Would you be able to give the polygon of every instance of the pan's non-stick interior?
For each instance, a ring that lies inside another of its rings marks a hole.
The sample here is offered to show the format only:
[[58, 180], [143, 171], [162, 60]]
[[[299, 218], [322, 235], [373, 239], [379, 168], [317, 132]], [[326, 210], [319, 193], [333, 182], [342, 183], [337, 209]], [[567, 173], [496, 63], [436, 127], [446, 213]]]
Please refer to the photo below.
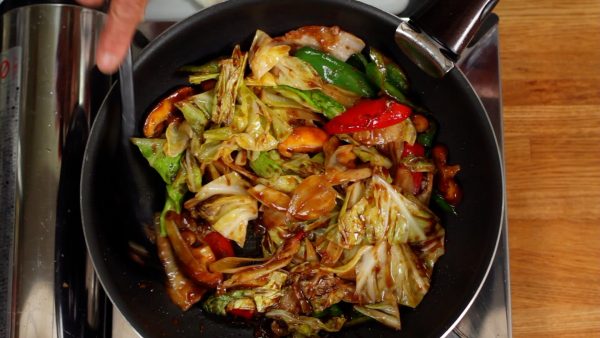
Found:
[[[462, 168], [459, 179], [464, 191], [464, 199], [458, 209], [459, 216], [442, 216], [447, 236], [447, 252], [436, 265], [430, 292], [416, 309], [402, 308], [402, 331], [396, 332], [375, 324], [365, 325], [340, 333], [348, 337], [374, 337], [394, 335], [400, 337], [440, 337], [452, 326], [468, 306], [482, 283], [493, 257], [498, 238], [503, 206], [501, 164], [493, 132], [481, 104], [459, 71], [453, 71], [441, 81], [428, 78], [405, 59], [393, 43], [393, 35], [399, 19], [360, 3], [344, 0], [249, 0], [227, 2], [207, 9], [172, 28], [148, 46], [136, 62], [135, 77], [137, 112], [120, 112], [118, 88], [113, 88], [97, 117], [89, 142], [82, 174], [82, 214], [88, 248], [103, 285], [114, 303], [143, 337], [227, 337], [252, 336], [253, 329], [237, 323], [205, 315], [197, 305], [183, 314], [169, 299], [163, 285], [164, 277], [152, 246], [145, 238], [154, 213], [162, 208], [165, 192], [163, 183], [129, 142], [128, 137], [140, 136], [147, 109], [172, 88], [185, 83], [185, 78], [176, 72], [180, 66], [207, 61], [216, 56], [229, 55], [234, 45], [239, 43], [246, 51], [257, 28], [274, 36], [303, 25], [336, 25], [359, 36], [371, 45], [396, 59], [408, 72], [416, 97], [433, 112], [440, 124], [439, 140], [449, 146], [451, 163], [459, 163]], [[128, 247], [131, 241], [146, 246], [151, 255], [144, 267], [131, 260]]]

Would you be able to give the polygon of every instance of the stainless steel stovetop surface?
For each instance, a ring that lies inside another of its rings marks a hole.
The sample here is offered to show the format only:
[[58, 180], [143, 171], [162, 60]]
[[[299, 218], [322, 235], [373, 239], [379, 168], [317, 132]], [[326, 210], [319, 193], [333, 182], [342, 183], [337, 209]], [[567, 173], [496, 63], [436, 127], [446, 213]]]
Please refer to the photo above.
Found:
[[[494, 262], [487, 278], [479, 294], [455, 328], [445, 337], [452, 338], [484, 338], [495, 337], [499, 338], [512, 337], [509, 261], [508, 256], [507, 217], [505, 212], [503, 219], [503, 227]], [[501, 92], [499, 53], [498, 18], [493, 14], [482, 27], [483, 34], [479, 34], [479, 40], [470, 47], [463, 55], [458, 65], [471, 83], [486, 109], [502, 151], [503, 149], [502, 99]], [[139, 338], [139, 336], [115, 308], [113, 314], [113, 337], [126, 338]], [[140, 29], [148, 38], [153, 38], [173, 23], [172, 21], [164, 21], [165, 16], [154, 17], [147, 17], [147, 21], [141, 25]], [[157, 0], [150, 2], [150, 6], [156, 6]], [[154, 12], [157, 8], [150, 7]], [[172, 9], [170, 13], [178, 11]]]

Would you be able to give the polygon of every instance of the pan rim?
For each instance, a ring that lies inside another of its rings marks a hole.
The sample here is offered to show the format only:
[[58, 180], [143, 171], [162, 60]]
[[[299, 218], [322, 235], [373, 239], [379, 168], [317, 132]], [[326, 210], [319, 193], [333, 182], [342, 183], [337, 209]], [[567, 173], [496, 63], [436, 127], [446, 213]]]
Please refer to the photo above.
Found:
[[[479, 294], [489, 275], [498, 249], [501, 234], [506, 215], [506, 194], [504, 165], [498, 138], [494, 130], [489, 116], [481, 100], [476, 94], [472, 86], [460, 69], [456, 69], [446, 76], [454, 76], [468, 88], [468, 95], [470, 99], [474, 100], [484, 114], [485, 126], [491, 134], [496, 148], [493, 155], [499, 166], [501, 177], [500, 215], [498, 225], [494, 224], [498, 229], [492, 250], [487, 250], [485, 254], [490, 254], [485, 271], [476, 281], [477, 288], [467, 293], [470, 297], [465, 297], [465, 301], [459, 302], [462, 310], [452, 321], [446, 330], [440, 325], [441, 337], [447, 336], [464, 317]], [[89, 141], [85, 150], [80, 185], [80, 204], [82, 221], [85, 240], [95, 270], [102, 285], [111, 301], [131, 325], [137, 334], [146, 333], [143, 327], [132, 323], [128, 314], [131, 308], [123, 298], [118, 296], [117, 285], [107, 277], [111, 275], [100, 257], [92, 253], [94, 247], [98, 253], [97, 245], [92, 241], [90, 230], [85, 224], [89, 223], [88, 213], [84, 211], [87, 207], [89, 196], [84, 191], [86, 180], [90, 175], [86, 165], [92, 151]], [[155, 45], [160, 45], [162, 41], [168, 39], [181, 30], [206, 16], [225, 10], [229, 7], [237, 7], [241, 3], [255, 3], [262, 0], [243, 0], [235, 1], [231, 0], [214, 6], [203, 9], [189, 18], [174, 25], [169, 28], [150, 43], [139, 56], [134, 65], [134, 71], [152, 55], [151, 51]], [[330, 3], [346, 6], [350, 3], [371, 15], [377, 16], [391, 22], [400, 22], [400, 18], [363, 3], [355, 1], [333, 0], [326, 0]], [[118, 85], [118, 81], [110, 89], [101, 106], [100, 111], [104, 111], [110, 100], [119, 95], [116, 89]], [[97, 121], [106, 117], [107, 113], [97, 115], [91, 130], [89, 140], [92, 140], [94, 135], [98, 133]]]

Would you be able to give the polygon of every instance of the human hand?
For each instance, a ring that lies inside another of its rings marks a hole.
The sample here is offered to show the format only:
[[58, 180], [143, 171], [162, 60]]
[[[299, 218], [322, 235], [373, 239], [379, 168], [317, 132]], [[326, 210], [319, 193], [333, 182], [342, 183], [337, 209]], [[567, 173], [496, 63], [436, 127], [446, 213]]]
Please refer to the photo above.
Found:
[[[104, 73], [109, 74], [116, 72], [120, 64], [123, 60], [126, 54], [131, 42], [137, 26], [143, 19], [145, 8], [148, 0], [111, 0], [108, 12], [108, 16], [99, 38], [96, 54], [96, 60], [98, 68]], [[77, 0], [81, 5], [91, 7], [98, 7], [103, 4], [103, 0]]]

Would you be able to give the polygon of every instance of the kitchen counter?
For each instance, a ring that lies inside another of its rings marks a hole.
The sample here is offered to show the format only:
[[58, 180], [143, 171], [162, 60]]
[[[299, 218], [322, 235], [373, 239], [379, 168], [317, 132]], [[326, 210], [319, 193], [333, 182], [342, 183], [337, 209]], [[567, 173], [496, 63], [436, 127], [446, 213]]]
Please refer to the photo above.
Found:
[[559, 1], [555, 0], [501, 0], [495, 11], [500, 17], [500, 41], [504, 111], [505, 151], [507, 178], [513, 332], [515, 337], [600, 337], [600, 209], [600, 2], [596, 0]]

